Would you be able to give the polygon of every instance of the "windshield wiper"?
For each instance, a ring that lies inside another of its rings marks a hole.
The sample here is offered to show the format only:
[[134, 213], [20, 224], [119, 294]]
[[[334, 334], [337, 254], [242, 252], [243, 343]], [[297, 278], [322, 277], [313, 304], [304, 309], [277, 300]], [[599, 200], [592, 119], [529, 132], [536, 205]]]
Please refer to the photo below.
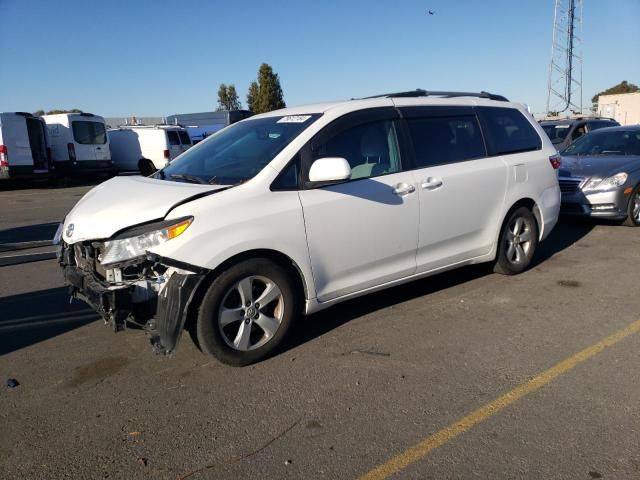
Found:
[[171, 173], [170, 178], [179, 180], [183, 180], [191, 183], [204, 184], [206, 183], [199, 177], [191, 175], [185, 174], [172, 174]]

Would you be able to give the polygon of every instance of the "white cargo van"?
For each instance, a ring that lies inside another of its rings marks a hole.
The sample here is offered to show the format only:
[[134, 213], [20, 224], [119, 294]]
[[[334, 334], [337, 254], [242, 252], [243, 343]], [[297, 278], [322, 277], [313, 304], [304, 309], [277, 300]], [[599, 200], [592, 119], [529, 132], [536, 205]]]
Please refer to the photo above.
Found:
[[46, 127], [42, 119], [25, 112], [2, 112], [0, 116], [0, 179], [35, 176], [49, 173], [50, 164], [49, 153], [47, 148]]
[[156, 125], [158, 126], [125, 126], [115, 129], [109, 130], [108, 135], [115, 169], [121, 171], [139, 171], [145, 174], [150, 174], [159, 169], [163, 168], [172, 160], [192, 146], [190, 136], [185, 128], [177, 126]]
[[56, 168], [62, 172], [79, 171], [111, 171], [113, 167], [105, 123], [103, 117], [88, 113], [65, 113], [61, 114], [46, 115], [42, 117], [47, 124], [48, 136], [52, 154], [52, 159]]

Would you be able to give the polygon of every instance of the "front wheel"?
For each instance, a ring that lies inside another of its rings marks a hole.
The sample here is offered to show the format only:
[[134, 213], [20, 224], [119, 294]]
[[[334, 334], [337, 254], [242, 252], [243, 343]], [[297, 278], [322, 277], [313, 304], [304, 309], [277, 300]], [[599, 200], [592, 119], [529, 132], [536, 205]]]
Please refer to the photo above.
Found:
[[523, 272], [529, 265], [535, 252], [538, 242], [538, 229], [537, 222], [531, 210], [525, 207], [519, 207], [511, 212], [504, 223], [500, 237], [498, 248], [496, 261], [494, 265], [494, 272], [507, 275], [513, 275]]
[[624, 225], [634, 227], [640, 226], [640, 184], [634, 188], [634, 189], [630, 196], [627, 211], [627, 218], [623, 221]]
[[271, 355], [281, 346], [289, 331], [297, 311], [297, 303], [292, 282], [287, 272], [277, 264], [267, 259], [257, 258], [244, 261], [230, 267], [214, 280], [203, 298], [197, 321], [197, 339], [203, 351], [229, 365], [242, 366], [257, 362]]

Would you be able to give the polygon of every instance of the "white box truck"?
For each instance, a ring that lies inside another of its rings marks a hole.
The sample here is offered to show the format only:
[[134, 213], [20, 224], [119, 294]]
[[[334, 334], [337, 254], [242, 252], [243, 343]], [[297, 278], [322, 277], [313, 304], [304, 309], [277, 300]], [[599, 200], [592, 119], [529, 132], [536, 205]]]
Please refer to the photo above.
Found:
[[155, 126], [124, 126], [108, 131], [111, 151], [115, 169], [119, 171], [139, 171], [144, 174], [148, 175], [159, 169], [163, 168], [176, 157], [190, 148], [192, 144], [189, 134], [185, 128], [179, 126], [157, 125]]
[[47, 143], [46, 125], [42, 119], [25, 112], [1, 112], [0, 117], [0, 179], [6, 179], [44, 175], [50, 173], [50, 161]]
[[103, 117], [88, 113], [65, 113], [61, 114], [46, 115], [42, 117], [47, 125], [48, 136], [52, 154], [52, 159], [57, 170], [64, 173], [85, 171], [89, 172], [112, 171], [113, 167], [106, 128]]

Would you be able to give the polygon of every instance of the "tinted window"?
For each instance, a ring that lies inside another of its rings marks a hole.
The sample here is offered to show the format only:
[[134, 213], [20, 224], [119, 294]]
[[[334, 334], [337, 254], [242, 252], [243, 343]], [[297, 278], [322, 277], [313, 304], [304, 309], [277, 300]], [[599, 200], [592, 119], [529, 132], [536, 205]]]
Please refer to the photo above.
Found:
[[301, 115], [297, 116], [280, 116], [257, 119], [250, 119], [228, 126], [189, 149], [156, 174], [156, 178], [179, 181], [199, 181], [203, 183], [214, 183], [224, 185], [233, 185], [250, 179], [262, 170], [284, 148], [298, 135], [315, 121], [320, 115]]
[[272, 184], [271, 189], [276, 191], [279, 190], [293, 190], [298, 188], [299, 168], [300, 163], [298, 157], [295, 160], [291, 162], [282, 170], [280, 174]]
[[592, 122], [590, 125], [592, 130], [596, 130], [598, 129], [618, 126], [620, 125], [616, 122], [600, 121], [596, 122]]
[[381, 121], [366, 124], [351, 128], [338, 134], [328, 141], [313, 148], [313, 159], [329, 157], [342, 157], [348, 161], [352, 170], [351, 179], [361, 179], [400, 171], [400, 158], [397, 138], [394, 123], [390, 121]]
[[478, 123], [475, 116], [462, 116], [460, 117], [441, 117], [409, 119], [407, 121], [415, 152], [416, 166], [422, 167], [457, 162], [485, 157], [486, 153], [484, 144]]
[[586, 133], [586, 124], [582, 123], [583, 124], [576, 125], [571, 135], [571, 139], [574, 140], [582, 136]]
[[177, 132], [173, 130], [170, 130], [166, 132], [169, 140], [170, 145], [180, 145], [180, 140]]
[[178, 133], [180, 140], [183, 145], [191, 145], [191, 141], [189, 136], [187, 132], [185, 131], [179, 131]]
[[541, 125], [543, 129], [553, 144], [558, 144], [563, 142], [566, 138], [570, 130], [571, 126], [570, 124], [549, 124], [545, 125]]
[[542, 142], [535, 129], [519, 110], [511, 108], [491, 107], [478, 107], [477, 110], [482, 122], [486, 140], [490, 154], [495, 155], [507, 154], [542, 149]]
[[84, 121], [72, 121], [72, 129], [75, 142], [82, 144], [106, 144], [106, 133], [105, 126], [102, 122]]

